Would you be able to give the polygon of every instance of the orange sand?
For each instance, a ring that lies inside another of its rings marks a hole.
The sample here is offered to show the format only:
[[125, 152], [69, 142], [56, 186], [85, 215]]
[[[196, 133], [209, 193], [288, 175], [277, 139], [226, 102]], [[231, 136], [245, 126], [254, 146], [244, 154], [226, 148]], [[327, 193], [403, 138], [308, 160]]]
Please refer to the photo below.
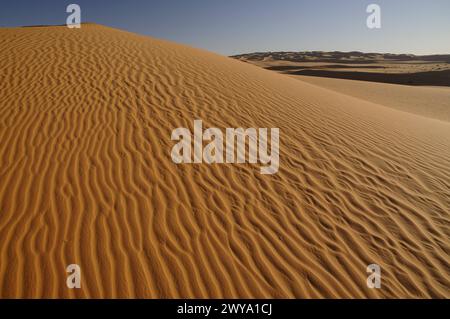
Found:
[[[61, 297], [68, 298], [109, 297], [197, 297], [201, 298], [244, 297], [307, 298], [326, 297], [450, 297], [449, 253], [450, 249], [450, 123], [408, 113], [329, 90], [228, 58], [188, 47], [95, 25], [83, 25], [80, 30], [63, 27], [0, 29], [0, 297]], [[280, 169], [277, 175], [261, 175], [257, 164], [198, 165], [175, 165], [171, 159], [171, 131], [178, 127], [191, 127], [194, 119], [202, 119], [205, 127], [280, 127]], [[366, 285], [366, 266], [377, 262], [382, 268], [382, 289], [368, 289]], [[66, 288], [66, 265], [78, 263], [82, 270], [82, 289]]]

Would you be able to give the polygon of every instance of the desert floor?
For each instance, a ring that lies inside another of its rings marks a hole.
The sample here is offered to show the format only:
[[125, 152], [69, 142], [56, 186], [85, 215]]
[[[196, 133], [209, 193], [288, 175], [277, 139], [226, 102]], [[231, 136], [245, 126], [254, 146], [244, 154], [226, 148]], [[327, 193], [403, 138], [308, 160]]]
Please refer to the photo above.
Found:
[[439, 86], [450, 87], [450, 55], [435, 55], [421, 56], [402, 54], [392, 54], [349, 52], [331, 52], [314, 51], [310, 52], [273, 52], [244, 54], [235, 56], [233, 58], [254, 64], [267, 69], [290, 75], [299, 75], [324, 78], [332, 78], [354, 80], [415, 86]]

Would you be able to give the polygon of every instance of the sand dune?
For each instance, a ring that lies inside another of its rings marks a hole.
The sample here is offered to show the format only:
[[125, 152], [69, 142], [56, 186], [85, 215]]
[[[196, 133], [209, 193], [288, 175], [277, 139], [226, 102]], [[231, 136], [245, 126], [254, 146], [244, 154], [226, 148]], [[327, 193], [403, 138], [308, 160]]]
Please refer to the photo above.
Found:
[[253, 53], [234, 56], [234, 58], [289, 75], [310, 76], [325, 78], [331, 78], [406, 85], [423, 86], [437, 86], [450, 87], [450, 55], [438, 55], [420, 56], [405, 54], [388, 54], [353, 52], [330, 52], [314, 51], [312, 52], [273, 52]]
[[403, 111], [435, 119], [443, 121], [450, 122], [450, 88], [444, 87], [421, 87], [381, 83], [373, 83], [361, 81], [338, 79], [304, 76], [293, 76], [299, 80], [341, 93]]
[[[334, 298], [343, 297], [450, 297], [450, 228], [450, 123], [403, 112], [326, 89], [228, 58], [188, 47], [95, 25], [84, 25], [80, 30], [61, 27], [0, 29], [0, 297], [53, 297], [76, 298], [101, 297], [216, 297]], [[280, 127], [280, 170], [276, 175], [260, 175], [258, 167], [250, 164], [197, 165], [175, 165], [170, 158], [172, 130], [177, 127], [191, 127], [194, 119], [202, 119], [205, 127]], [[66, 265], [78, 263], [82, 270], [82, 289], [66, 288]], [[366, 267], [374, 262], [382, 266], [382, 289], [368, 289]]]
[[450, 118], [450, 55], [439, 55], [423, 56], [349, 52], [268, 52], [239, 55], [234, 57], [239, 60], [251, 63], [260, 67], [296, 78], [305, 82], [371, 102], [407, 112], [449, 122]]

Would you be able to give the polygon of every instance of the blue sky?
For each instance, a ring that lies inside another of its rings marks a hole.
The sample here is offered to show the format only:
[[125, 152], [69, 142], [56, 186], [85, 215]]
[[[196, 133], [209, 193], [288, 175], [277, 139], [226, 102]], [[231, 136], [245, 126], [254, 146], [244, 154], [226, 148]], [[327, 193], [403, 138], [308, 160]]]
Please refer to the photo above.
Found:
[[[335, 51], [352, 51], [426, 54], [441, 53], [450, 54], [450, 0], [227, 0], [223, 1], [205, 0], [129, 0], [125, 1], [113, 0], [74, 0], [70, 1], [56, 0], [10, 0], [2, 2], [0, 9], [0, 27], [13, 26], [51, 24], [64, 24], [68, 15], [64, 10], [69, 3], [78, 3], [82, 10], [82, 21], [98, 23], [160, 38], [167, 39], [227, 55], [259, 51], [308, 51], [312, 50]], [[366, 6], [372, 3], [380, 4], [382, 11], [382, 29], [375, 30], [366, 28]]]

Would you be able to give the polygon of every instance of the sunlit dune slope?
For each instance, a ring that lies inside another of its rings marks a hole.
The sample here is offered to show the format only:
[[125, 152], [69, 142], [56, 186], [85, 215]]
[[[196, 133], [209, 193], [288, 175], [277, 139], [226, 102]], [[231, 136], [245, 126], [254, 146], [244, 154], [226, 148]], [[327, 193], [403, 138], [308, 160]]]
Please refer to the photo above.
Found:
[[341, 93], [403, 111], [443, 121], [450, 122], [450, 88], [446, 87], [423, 87], [392, 84], [339, 79], [304, 76], [292, 76], [308, 83], [312, 84]]
[[[95, 25], [83, 25], [80, 30], [61, 27], [0, 29], [0, 297], [54, 297], [77, 298], [100, 297], [216, 297], [302, 297], [449, 297], [450, 201], [450, 124], [395, 110], [318, 87], [235, 60], [188, 47]], [[204, 127], [280, 128], [280, 168], [277, 175], [261, 175], [257, 164], [173, 164], [171, 157], [171, 131], [178, 127], [192, 127], [194, 119], [202, 119]], [[72, 263], [80, 265], [82, 272], [82, 289], [67, 289], [65, 268]], [[380, 264], [382, 271], [382, 289], [368, 289], [366, 267], [373, 263]]]

